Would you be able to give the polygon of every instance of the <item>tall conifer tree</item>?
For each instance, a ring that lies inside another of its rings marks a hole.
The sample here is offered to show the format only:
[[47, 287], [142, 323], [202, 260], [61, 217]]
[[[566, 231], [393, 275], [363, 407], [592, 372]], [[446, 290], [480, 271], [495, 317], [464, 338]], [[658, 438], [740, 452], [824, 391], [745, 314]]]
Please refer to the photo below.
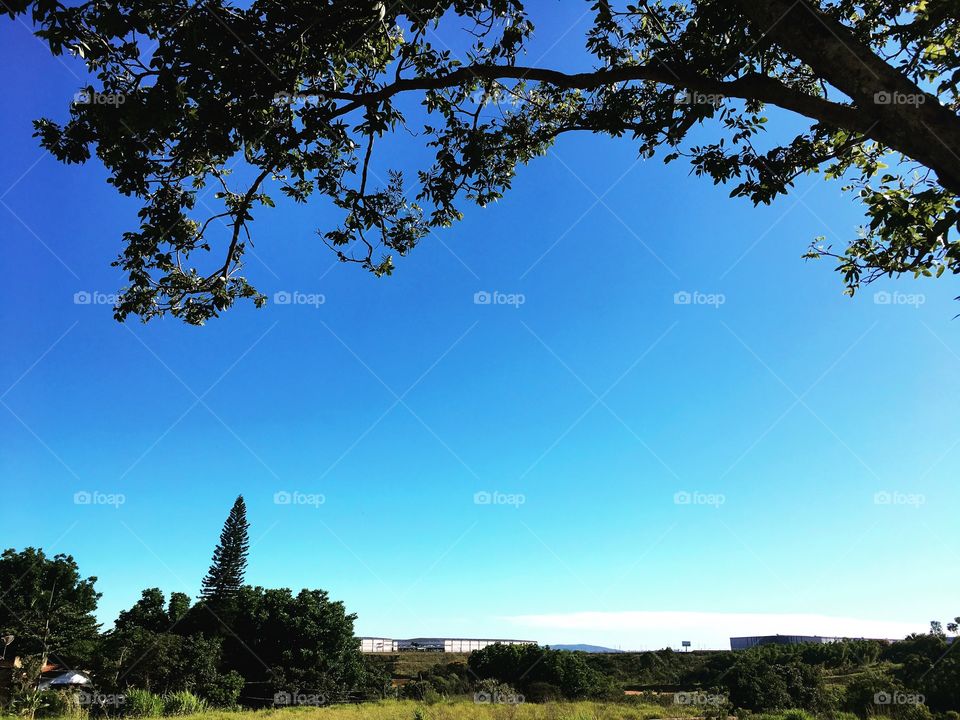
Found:
[[249, 525], [246, 519], [246, 506], [242, 496], [238, 496], [224, 524], [218, 544], [215, 548], [210, 568], [202, 583], [201, 597], [208, 601], [219, 601], [234, 595], [242, 585], [244, 580], [249, 544], [248, 530]]

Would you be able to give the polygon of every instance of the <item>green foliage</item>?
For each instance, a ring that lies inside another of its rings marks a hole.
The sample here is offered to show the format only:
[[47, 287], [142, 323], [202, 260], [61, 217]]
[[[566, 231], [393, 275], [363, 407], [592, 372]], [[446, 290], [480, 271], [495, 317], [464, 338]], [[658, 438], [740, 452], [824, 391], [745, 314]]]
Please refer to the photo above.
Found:
[[162, 694], [191, 689], [209, 699], [215, 705], [228, 705], [234, 702], [223, 702], [225, 677], [220, 670], [222, 659], [222, 642], [220, 638], [197, 635], [181, 635], [168, 628], [163, 632], [156, 632], [127, 623], [104, 635], [100, 645], [100, 651], [93, 666], [95, 676], [102, 691], [117, 693], [122, 692], [128, 687], [136, 687]]
[[691, 652], [686, 653], [675, 652], [669, 648], [655, 651], [614, 653], [587, 653], [582, 658], [592, 668], [621, 685], [636, 688], [647, 686], [666, 687], [677, 689], [682, 685], [700, 682], [703, 669], [711, 654]]
[[60, 554], [50, 558], [41, 549], [27, 548], [20, 553], [8, 548], [0, 557], [0, 588], [16, 588], [16, 592], [8, 592], [0, 605], [0, 634], [12, 634], [16, 638], [7, 650], [7, 656], [35, 656], [71, 667], [89, 663], [97, 638], [99, 625], [94, 615], [100, 595], [94, 588], [96, 577], [81, 578], [75, 561], [71, 556]]
[[[244, 694], [254, 701], [282, 690], [322, 695], [333, 703], [387, 695], [390, 674], [372, 672], [364, 665], [353, 630], [354, 617], [322, 590], [267, 589], [233, 585], [242, 580], [247, 550], [247, 526], [242, 498], [238, 498], [225, 526], [206, 585], [211, 597], [193, 606], [184, 593], [172, 593], [168, 601], [161, 589], [149, 587], [132, 607], [121, 612], [113, 628], [100, 636], [92, 613], [97, 603], [92, 578], [80, 581], [74, 561], [65, 555], [47, 559], [40, 550], [6, 551], [0, 559], [0, 578], [9, 588], [21, 582], [15, 599], [0, 604], [0, 617], [8, 622], [0, 630], [16, 635], [16, 653], [23, 653], [24, 667], [13, 693], [16, 711], [32, 715], [42, 708], [45, 696], [34, 691], [48, 646], [50, 658], [63, 665], [76, 659], [75, 666], [90, 668], [100, 693], [128, 695], [127, 712], [149, 716], [161, 713], [166, 702], [168, 713], [186, 715], [207, 706], [233, 708]], [[461, 679], [451, 670], [439, 691], [428, 683], [431, 693], [465, 690]]]
[[[838, 180], [865, 209], [867, 224], [844, 248], [814, 244], [806, 258], [834, 257], [848, 293], [882, 275], [935, 276], [960, 273], [960, 159], [948, 149], [960, 146], [958, 85], [960, 29], [952, 2], [701, 0], [695, 3], [593, 3], [593, 20], [583, 39], [590, 55], [576, 74], [519, 65], [533, 31], [533, 21], [521, 0], [466, 0], [410, 3], [210, 0], [200, 14], [180, 0], [149, 7], [7, 0], [8, 15], [32, 14], [37, 34], [55, 53], [72, 52], [85, 60], [93, 78], [65, 121], [37, 120], [34, 131], [43, 147], [64, 163], [86, 162], [95, 150], [117, 191], [140, 199], [139, 227], [126, 232], [117, 264], [129, 279], [114, 311], [118, 319], [170, 314], [199, 325], [245, 298], [262, 307], [266, 300], [241, 273], [253, 214], [274, 207], [277, 193], [301, 204], [317, 194], [339, 211], [341, 221], [317, 232], [338, 258], [384, 276], [429, 233], [461, 219], [464, 200], [484, 207], [509, 191], [518, 166], [544, 154], [559, 136], [577, 131], [632, 139], [639, 155], [688, 160], [695, 174], [731, 186], [730, 195], [766, 204], [793, 191], [796, 178], [808, 173]], [[391, 159], [389, 139], [412, 127], [432, 158], [419, 168], [380, 167]], [[471, 49], [464, 60], [433, 42], [434, 33]], [[219, 206], [211, 210], [198, 197], [212, 183]], [[245, 183], [233, 182], [229, 169], [241, 164]]]
[[145, 718], [163, 716], [165, 704], [163, 697], [142, 689], [132, 688], [125, 693], [124, 713], [130, 717]]
[[526, 688], [525, 700], [529, 702], [540, 703], [554, 702], [563, 698], [563, 692], [561, 688], [553, 684], [546, 682], [532, 682]]
[[960, 709], [960, 654], [948, 644], [945, 635], [936, 633], [923, 635], [912, 635], [890, 647], [885, 657], [898, 665], [895, 676], [901, 685], [925, 696], [925, 704], [934, 710], [941, 711]]
[[206, 711], [207, 705], [203, 700], [192, 693], [188, 691], [180, 691], [167, 694], [163, 698], [163, 704], [164, 714], [168, 716], [182, 716], [202, 713]]
[[239, 701], [241, 693], [245, 685], [245, 680], [238, 672], [231, 670], [224, 673], [218, 672], [214, 680], [198, 688], [206, 702], [213, 707], [222, 708], [235, 708]]
[[35, 716], [41, 718], [82, 718], [86, 716], [86, 711], [81, 704], [76, 693], [53, 690], [38, 691], [35, 706]]
[[219, 542], [214, 551], [211, 567], [202, 582], [202, 597], [211, 607], [218, 608], [228, 599], [235, 595], [243, 584], [249, 548], [248, 523], [246, 519], [246, 506], [242, 496], [238, 496], [223, 526]]
[[222, 638], [223, 652], [221, 669], [237, 671], [249, 684], [255, 684], [254, 696], [272, 695], [279, 691], [321, 693], [333, 701], [346, 698], [364, 686], [365, 670], [353, 629], [354, 615], [348, 614], [342, 602], [331, 601], [326, 591], [303, 589], [295, 595], [291, 590], [244, 586], [234, 595], [232, 614], [226, 626], [199, 605], [192, 610], [208, 623], [209, 631]]
[[729, 666], [716, 678], [716, 682], [727, 692], [730, 702], [736, 707], [758, 712], [775, 710], [800, 709], [821, 713], [833, 709], [824, 683], [822, 671], [819, 666], [807, 665], [797, 661], [784, 663], [772, 663], [761, 653], [744, 652], [736, 654]]
[[538, 682], [551, 684], [561, 688], [565, 697], [570, 699], [607, 696], [613, 689], [611, 681], [589, 666], [582, 653], [553, 650], [535, 645], [510, 645], [496, 644], [474, 652], [469, 656], [468, 665], [475, 676], [494, 679], [515, 686], [525, 693], [530, 685]]

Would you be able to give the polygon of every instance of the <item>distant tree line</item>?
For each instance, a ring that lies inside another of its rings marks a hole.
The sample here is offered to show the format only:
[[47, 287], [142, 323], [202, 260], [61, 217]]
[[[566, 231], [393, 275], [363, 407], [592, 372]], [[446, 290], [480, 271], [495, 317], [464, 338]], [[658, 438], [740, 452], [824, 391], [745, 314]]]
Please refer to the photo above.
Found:
[[885, 718], [892, 720], [960, 720], [960, 651], [952, 652], [953, 644], [936, 622], [930, 634], [914, 635], [897, 642], [853, 639], [827, 644], [766, 645], [743, 651], [676, 652], [671, 650], [601, 654], [561, 651], [539, 646], [494, 645], [471, 654], [466, 663], [440, 663], [401, 687], [401, 695], [423, 701], [471, 692], [488, 697], [519, 697], [528, 702], [589, 699], [623, 699], [626, 690], [639, 694], [638, 700], [663, 704], [697, 703], [706, 717], [726, 718], [730, 714], [800, 712], [786, 720], [809, 720], [809, 716], [842, 720]]

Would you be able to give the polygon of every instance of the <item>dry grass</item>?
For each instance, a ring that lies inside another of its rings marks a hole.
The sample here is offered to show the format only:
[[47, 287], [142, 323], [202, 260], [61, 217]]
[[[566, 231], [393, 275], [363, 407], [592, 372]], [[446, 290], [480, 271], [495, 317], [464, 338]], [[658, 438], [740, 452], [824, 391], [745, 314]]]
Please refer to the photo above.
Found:
[[696, 714], [696, 708], [683, 706], [666, 708], [656, 705], [632, 702], [614, 703], [584, 701], [576, 702], [554, 702], [539, 704], [502, 705], [478, 704], [468, 701], [447, 701], [429, 705], [409, 700], [401, 701], [390, 700], [381, 702], [314, 708], [302, 707], [240, 712], [212, 711], [203, 714], [183, 717], [177, 720], [415, 720], [421, 717], [425, 720], [651, 720], [663, 718], [693, 718]]

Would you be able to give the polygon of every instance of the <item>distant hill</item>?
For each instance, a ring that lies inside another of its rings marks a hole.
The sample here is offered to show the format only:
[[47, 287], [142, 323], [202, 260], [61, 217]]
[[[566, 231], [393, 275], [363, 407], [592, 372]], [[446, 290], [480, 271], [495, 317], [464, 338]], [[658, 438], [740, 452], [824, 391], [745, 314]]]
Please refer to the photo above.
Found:
[[549, 647], [556, 650], [578, 651], [592, 653], [619, 653], [623, 651], [600, 646], [585, 644], [550, 644]]

